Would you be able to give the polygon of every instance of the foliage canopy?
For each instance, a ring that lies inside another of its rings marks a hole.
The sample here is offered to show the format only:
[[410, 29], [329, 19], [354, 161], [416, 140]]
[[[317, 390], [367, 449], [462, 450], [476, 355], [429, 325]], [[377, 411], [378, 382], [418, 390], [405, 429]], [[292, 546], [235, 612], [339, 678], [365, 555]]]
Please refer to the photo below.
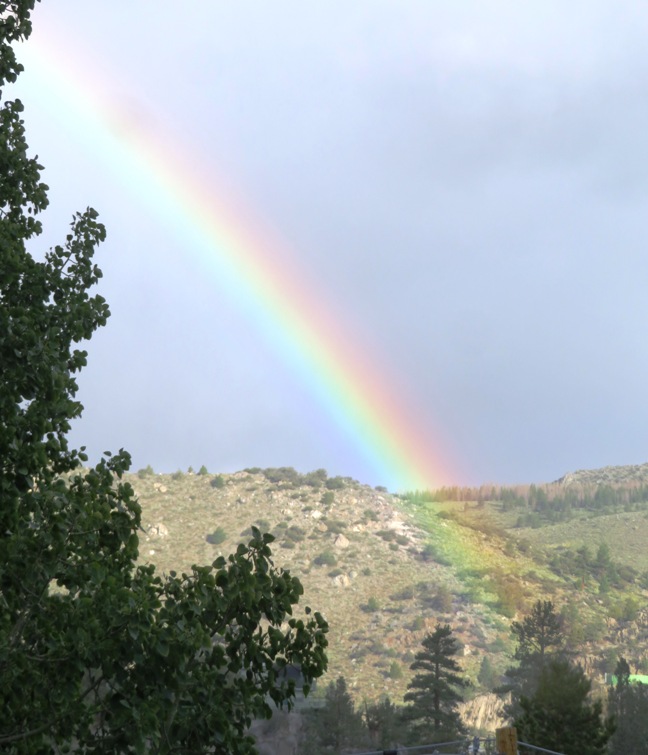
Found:
[[141, 510], [130, 485], [122, 479], [131, 461], [126, 451], [106, 455], [94, 468], [84, 469], [84, 449], [71, 449], [67, 440], [71, 421], [81, 414], [75, 375], [86, 365], [87, 352], [77, 347], [107, 321], [110, 312], [104, 298], [88, 293], [102, 275], [92, 258], [106, 231], [92, 208], [75, 215], [64, 244], [51, 249], [40, 262], [25, 249], [43, 230], [37, 216], [47, 205], [47, 188], [40, 179], [41, 165], [27, 154], [21, 102], [4, 99], [5, 87], [21, 73], [11, 43], [29, 37], [34, 0], [17, 0], [0, 3], [0, 331], [0, 750], [19, 753], [82, 752], [183, 752], [249, 753], [255, 750], [246, 732], [252, 718], [271, 716], [271, 704], [291, 705], [296, 685], [281, 672], [287, 664], [299, 664], [306, 686], [326, 668], [326, 623], [317, 612], [298, 619], [291, 614], [303, 591], [299, 580], [273, 566], [270, 547], [273, 537], [254, 528], [250, 544], [208, 566], [195, 566], [186, 574], [157, 575], [152, 566], [137, 565]]

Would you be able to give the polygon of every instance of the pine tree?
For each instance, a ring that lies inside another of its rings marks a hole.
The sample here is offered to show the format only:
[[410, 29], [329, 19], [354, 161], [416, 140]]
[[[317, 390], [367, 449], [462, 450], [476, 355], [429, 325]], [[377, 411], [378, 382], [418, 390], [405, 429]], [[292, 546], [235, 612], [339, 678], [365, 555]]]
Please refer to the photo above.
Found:
[[461, 669], [455, 658], [458, 652], [458, 644], [452, 633], [450, 626], [437, 624], [435, 631], [425, 637], [422, 643], [424, 649], [416, 654], [414, 663], [409, 667], [415, 671], [423, 672], [414, 676], [404, 697], [405, 702], [410, 704], [404, 709], [404, 718], [412, 724], [411, 735], [419, 742], [441, 741], [455, 738], [466, 731], [456, 708], [463, 699], [460, 690], [469, 684], [460, 674]]
[[574, 667], [564, 660], [547, 661], [540, 674], [537, 690], [531, 697], [522, 697], [520, 701], [521, 714], [513, 721], [518, 733], [518, 741], [569, 755], [606, 755], [608, 743], [614, 730], [612, 719], [603, 717], [601, 701], [590, 702], [588, 698], [592, 684], [579, 667]]
[[331, 682], [326, 690], [324, 707], [312, 711], [310, 724], [307, 728], [306, 738], [309, 740], [303, 750], [313, 753], [320, 752], [328, 752], [339, 753], [344, 749], [352, 747], [363, 746], [367, 743], [368, 735], [360, 712], [356, 708], [352, 698], [348, 691], [344, 677], [339, 677], [335, 682]]
[[511, 704], [507, 708], [510, 716], [515, 717], [520, 713], [519, 701], [522, 696], [529, 697], [535, 693], [541, 673], [547, 662], [558, 656], [566, 639], [563, 619], [556, 611], [553, 602], [537, 600], [530, 613], [520, 622], [512, 621], [511, 630], [518, 641], [514, 657], [519, 662], [518, 666], [507, 670], [506, 675], [511, 681], [503, 691], [510, 691], [512, 696]]
[[519, 660], [527, 662], [532, 659], [538, 661], [540, 666], [543, 666], [546, 657], [552, 648], [557, 648], [562, 644], [564, 637], [562, 619], [556, 612], [552, 601], [538, 601], [534, 605], [529, 615], [524, 618], [522, 622], [512, 622], [512, 632], [517, 636], [518, 644], [515, 657]]

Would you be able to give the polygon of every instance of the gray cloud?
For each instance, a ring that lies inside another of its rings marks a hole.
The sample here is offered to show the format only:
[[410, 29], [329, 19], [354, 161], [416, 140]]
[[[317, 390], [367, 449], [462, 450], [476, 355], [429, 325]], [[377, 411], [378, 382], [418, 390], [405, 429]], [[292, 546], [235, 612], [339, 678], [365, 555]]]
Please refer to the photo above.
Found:
[[[109, 96], [125, 110], [176, 137], [283, 242], [276, 264], [299, 265], [357, 343], [390, 374], [433, 437], [441, 438], [466, 483], [554, 479], [573, 467], [645, 461], [647, 413], [643, 396], [648, 357], [645, 341], [646, 215], [648, 54], [645, 47], [648, 13], [641, 3], [477, 2], [265, 3], [186, 2], [179, 16], [176, 5], [115, 1], [98, 9], [76, 0], [59, 0], [56, 11], [45, 5], [36, 12], [36, 33], [73, 40], [110, 83]], [[86, 414], [77, 432], [95, 451], [125, 445], [133, 450], [136, 464], [171, 468], [204, 463], [220, 469], [286, 464], [305, 469], [323, 466], [379, 484], [297, 378], [246, 318], [228, 303], [145, 209], [128, 205], [124, 190], [89, 167], [92, 158], [66, 142], [65, 128], [31, 119], [26, 116], [49, 172], [55, 228], [65, 212], [93, 201], [110, 227], [103, 286], [115, 314], [107, 330], [91, 346], [92, 364], [82, 382]], [[38, 97], [26, 90], [25, 100], [38, 114]]]

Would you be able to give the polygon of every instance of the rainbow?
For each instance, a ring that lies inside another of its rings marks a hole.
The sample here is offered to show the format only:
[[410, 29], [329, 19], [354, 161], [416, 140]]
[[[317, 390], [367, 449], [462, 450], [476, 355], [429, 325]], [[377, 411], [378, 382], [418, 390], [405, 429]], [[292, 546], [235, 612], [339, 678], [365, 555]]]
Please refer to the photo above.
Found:
[[182, 154], [177, 142], [162, 137], [108, 100], [99, 81], [88, 72], [88, 64], [63, 60], [60, 42], [55, 53], [41, 37], [34, 36], [18, 53], [41, 106], [73, 132], [81, 148], [103, 156], [107, 170], [114, 171], [130, 193], [176, 236], [196, 259], [216, 285], [257, 328], [371, 470], [375, 480], [396, 491], [436, 487], [447, 482], [450, 466], [406, 403], [396, 383], [380, 377], [385, 371], [369, 358], [363, 345], [352, 338], [348, 324], [339, 322], [291, 259], [291, 265], [276, 264], [282, 257], [268, 233], [257, 231], [248, 211], [243, 214], [226, 201], [216, 187], [212, 176], [202, 175], [195, 156]]

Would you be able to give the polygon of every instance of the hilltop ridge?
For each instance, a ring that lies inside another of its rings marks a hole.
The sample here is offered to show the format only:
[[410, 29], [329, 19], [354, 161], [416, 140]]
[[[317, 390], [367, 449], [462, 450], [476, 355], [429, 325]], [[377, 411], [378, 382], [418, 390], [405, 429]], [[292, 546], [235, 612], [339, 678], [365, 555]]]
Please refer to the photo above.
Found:
[[609, 466], [590, 470], [579, 470], [568, 473], [561, 477], [556, 482], [565, 486], [576, 485], [624, 485], [632, 483], [648, 484], [648, 462], [636, 465]]

